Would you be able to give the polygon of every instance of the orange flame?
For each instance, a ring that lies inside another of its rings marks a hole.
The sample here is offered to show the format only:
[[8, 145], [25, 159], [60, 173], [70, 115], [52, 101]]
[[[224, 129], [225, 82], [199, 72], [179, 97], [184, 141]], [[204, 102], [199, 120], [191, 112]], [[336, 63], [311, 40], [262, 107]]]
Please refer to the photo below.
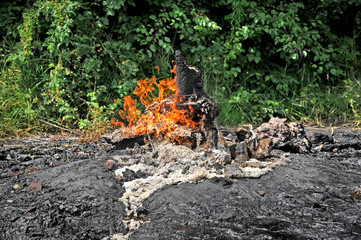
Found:
[[[166, 80], [161, 80], [157, 82], [156, 76], [142, 80], [139, 80], [133, 94], [139, 97], [140, 102], [145, 106], [147, 112], [143, 113], [136, 107], [137, 100], [127, 96], [123, 99], [123, 109], [119, 111], [120, 117], [128, 122], [126, 128], [124, 122], [118, 122], [113, 119], [110, 124], [116, 127], [123, 127], [120, 132], [124, 137], [133, 137], [146, 134], [152, 135], [156, 137], [162, 136], [166, 139], [175, 140], [182, 142], [181, 138], [173, 133], [180, 127], [185, 127], [189, 129], [194, 129], [200, 126], [201, 120], [194, 120], [197, 115], [190, 105], [187, 110], [178, 106], [180, 102], [177, 96], [179, 91], [178, 90], [176, 84], [176, 66], [174, 65], [170, 72], [175, 74], [175, 76], [171, 77]], [[169, 99], [169, 97], [175, 94], [177, 95]]]

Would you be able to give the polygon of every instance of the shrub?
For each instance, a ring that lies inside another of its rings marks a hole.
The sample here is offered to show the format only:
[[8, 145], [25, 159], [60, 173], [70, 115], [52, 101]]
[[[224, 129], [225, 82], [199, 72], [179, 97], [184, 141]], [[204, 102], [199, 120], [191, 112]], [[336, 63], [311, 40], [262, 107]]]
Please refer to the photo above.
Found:
[[92, 129], [96, 126], [104, 125], [114, 116], [122, 104], [121, 99], [133, 91], [137, 80], [155, 74], [154, 66], [160, 66], [160, 74], [169, 72], [175, 49], [181, 49], [190, 65], [197, 65], [197, 59], [202, 61], [206, 91], [221, 105], [221, 124], [259, 123], [273, 116], [287, 117], [291, 119], [316, 121], [340, 119], [360, 123], [359, 71], [361, 19], [360, 2], [356, 0], [314, 1], [255, 1], [243, 0], [237, 1], [219, 0], [210, 2], [189, 0], [182, 1], [132, 0], [97, 0], [93, 1], [73, 0], [42, 1], [38, 0], [18, 0], [0, 2], [0, 32], [2, 37], [0, 47], [0, 62], [1, 82], [0, 97], [1, 129], [10, 133], [11, 129], [44, 128], [40, 119], [71, 128]]

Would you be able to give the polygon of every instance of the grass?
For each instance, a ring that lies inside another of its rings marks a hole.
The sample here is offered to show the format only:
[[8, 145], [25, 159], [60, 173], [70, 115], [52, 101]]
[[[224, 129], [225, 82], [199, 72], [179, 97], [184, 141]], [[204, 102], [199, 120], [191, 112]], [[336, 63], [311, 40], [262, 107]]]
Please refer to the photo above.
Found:
[[314, 123], [320, 125], [350, 124], [358, 127], [361, 123], [361, 87], [359, 79], [345, 80], [342, 85], [331, 87], [315, 85], [310, 84], [300, 89], [298, 93], [291, 93], [292, 97], [281, 99], [266, 93], [262, 94], [256, 92], [241, 90], [245, 92], [237, 93], [231, 93], [229, 98], [223, 97], [215, 98], [218, 104], [221, 112], [219, 119], [220, 124], [230, 126], [242, 123], [249, 123], [258, 124], [267, 120], [272, 116], [284, 117], [291, 121], [297, 121], [310, 123]]
[[[337, 86], [329, 87], [315, 83], [314, 79], [305, 81], [302, 87], [290, 93], [290, 97], [282, 97], [278, 94], [274, 94], [272, 90], [268, 89], [264, 92], [240, 87], [237, 91], [231, 92], [231, 88], [227, 85], [221, 74], [215, 75], [204, 72], [206, 89], [218, 104], [220, 111], [219, 124], [225, 126], [231, 126], [248, 123], [259, 124], [266, 121], [273, 116], [284, 117], [291, 121], [298, 121], [311, 123], [332, 125], [346, 123], [358, 127], [361, 123], [361, 84], [357, 78], [347, 79]], [[61, 129], [45, 123], [50, 122], [56, 126], [68, 127], [66, 126], [79, 126], [75, 124], [65, 125], [59, 118], [56, 105], [52, 106], [52, 111], [58, 115], [51, 117], [51, 113], [47, 112], [39, 99], [42, 92], [41, 81], [31, 81], [34, 77], [46, 78], [45, 72], [37, 71], [38, 76], [31, 76], [14, 67], [1, 67], [0, 72], [0, 137], [4, 137], [16, 135], [23, 135], [46, 131], [62, 131]], [[110, 129], [108, 118], [110, 113], [94, 102], [94, 107], [89, 109], [91, 116], [83, 119], [76, 119], [75, 121], [86, 123], [82, 129], [71, 129], [87, 136], [98, 137], [101, 133]], [[159, 58], [157, 63], [163, 69], [167, 69], [168, 58]], [[161, 71], [161, 77], [165, 78], [167, 74]]]

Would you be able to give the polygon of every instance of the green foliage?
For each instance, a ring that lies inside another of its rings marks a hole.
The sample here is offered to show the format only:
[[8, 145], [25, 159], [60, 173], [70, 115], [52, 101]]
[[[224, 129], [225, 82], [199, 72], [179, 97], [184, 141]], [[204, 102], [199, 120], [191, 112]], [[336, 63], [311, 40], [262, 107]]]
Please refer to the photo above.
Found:
[[[33, 128], [33, 122], [36, 118], [36, 114], [33, 107], [37, 104], [38, 99], [34, 95], [37, 86], [33, 86], [29, 88], [21, 82], [21, 72], [15, 69], [7, 69], [7, 71], [1, 72], [0, 79], [0, 114], [1, 118], [0, 124], [0, 128], [2, 131], [1, 135], [11, 134], [18, 131], [20, 129], [29, 130]], [[12, 80], [10, 83], [8, 80], [10, 77]]]
[[76, 0], [17, 0], [0, 2], [0, 113], [3, 117], [0, 121], [1, 135], [13, 132], [17, 129], [42, 128], [41, 120], [54, 122], [70, 128], [94, 129], [106, 126], [110, 118], [116, 117], [117, 110], [121, 107], [121, 99], [132, 92], [138, 79], [148, 77], [156, 73], [155, 66], [160, 66], [160, 78], [167, 78], [175, 49], [181, 49], [190, 65], [197, 65], [197, 60], [201, 60], [207, 92], [218, 102], [221, 110], [220, 120], [222, 124], [259, 123], [273, 116], [286, 117], [293, 120], [317, 121], [338, 119], [360, 123], [360, 95], [359, 72], [361, 20], [360, 2], [356, 0], [316, 1], [279, 1], [271, 0], [261, 1], [239, 0], [196, 1], [152, 0], [139, 1], [133, 0], [96, 0], [92, 1]]
[[[291, 118], [317, 120], [325, 119], [329, 120], [341, 116], [345, 120], [359, 116], [348, 111], [351, 106], [351, 102], [343, 97], [344, 94], [340, 92], [344, 85], [344, 79], [349, 78], [353, 73], [353, 82], [357, 82], [357, 62], [360, 52], [360, 47], [357, 43], [360, 38], [360, 12], [356, 11], [353, 15], [353, 28], [348, 32], [338, 28], [346, 26], [336, 26], [333, 18], [338, 19], [336, 14], [342, 15], [354, 7], [361, 5], [357, 2], [338, 1], [319, 3], [305, 3], [297, 1], [282, 2], [275, 6], [275, 1], [235, 1], [232, 6], [233, 12], [229, 16], [232, 22], [232, 33], [230, 39], [225, 45], [229, 50], [226, 56], [226, 62], [230, 69], [238, 69], [239, 73], [231, 85], [239, 87], [230, 91], [231, 97], [228, 103], [232, 105], [237, 109], [251, 109], [244, 114], [253, 118], [241, 119], [245, 121], [260, 122], [266, 120], [271, 116], [279, 116]], [[340, 11], [334, 12], [335, 4]], [[354, 95], [358, 90], [350, 90]], [[250, 106], [246, 107], [245, 100]], [[247, 96], [240, 99], [239, 96]], [[337, 110], [332, 108], [338, 106]], [[295, 103], [297, 107], [293, 107]]]

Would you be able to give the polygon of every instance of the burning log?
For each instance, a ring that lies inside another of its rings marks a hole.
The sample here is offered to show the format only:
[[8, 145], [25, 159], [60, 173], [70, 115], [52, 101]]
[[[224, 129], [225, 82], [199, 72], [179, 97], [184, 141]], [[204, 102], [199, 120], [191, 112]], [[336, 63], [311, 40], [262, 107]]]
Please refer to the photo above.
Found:
[[219, 112], [218, 106], [214, 100], [206, 94], [203, 84], [202, 73], [202, 68], [200, 62], [199, 71], [196, 68], [187, 66], [185, 58], [178, 49], [175, 53], [175, 60], [177, 68], [177, 78], [176, 82], [178, 91], [176, 94], [177, 101], [176, 106], [177, 108], [189, 111], [192, 121], [200, 123], [199, 127], [191, 129], [191, 139], [193, 144], [196, 140], [196, 145], [208, 145], [208, 147], [217, 147], [218, 139], [218, 127], [217, 123]]
[[200, 71], [193, 67], [189, 67], [186, 63], [185, 59], [178, 49], [175, 53], [175, 60], [177, 68], [177, 79], [176, 83], [179, 91], [179, 97], [184, 97], [188, 98], [192, 96], [195, 97], [203, 97], [210, 98], [203, 89], [202, 68], [199, 61], [200, 67]]
[[[143, 104], [146, 108], [146, 112], [142, 115], [135, 105], [137, 101], [130, 98], [129, 96], [124, 99], [124, 110], [120, 110], [120, 117], [128, 119], [128, 126], [117, 131], [105, 137], [108, 142], [115, 143], [127, 139], [144, 135], [154, 139], [165, 139], [177, 142], [181, 144], [190, 144], [193, 148], [201, 146], [205, 149], [216, 147], [218, 140], [218, 129], [217, 122], [219, 111], [216, 102], [210, 97], [206, 93], [203, 86], [202, 71], [201, 66], [199, 72], [196, 68], [187, 66], [185, 59], [180, 51], [176, 51], [175, 56], [176, 69], [174, 68], [171, 72], [177, 73], [176, 80], [168, 78], [168, 82], [164, 81], [157, 82], [155, 77], [148, 79], [138, 81], [138, 86], [133, 93], [138, 96]], [[174, 91], [176, 95], [164, 98], [166, 92]], [[154, 96], [152, 91], [158, 87], [158, 96]], [[116, 125], [124, 125], [124, 122], [112, 122]]]

